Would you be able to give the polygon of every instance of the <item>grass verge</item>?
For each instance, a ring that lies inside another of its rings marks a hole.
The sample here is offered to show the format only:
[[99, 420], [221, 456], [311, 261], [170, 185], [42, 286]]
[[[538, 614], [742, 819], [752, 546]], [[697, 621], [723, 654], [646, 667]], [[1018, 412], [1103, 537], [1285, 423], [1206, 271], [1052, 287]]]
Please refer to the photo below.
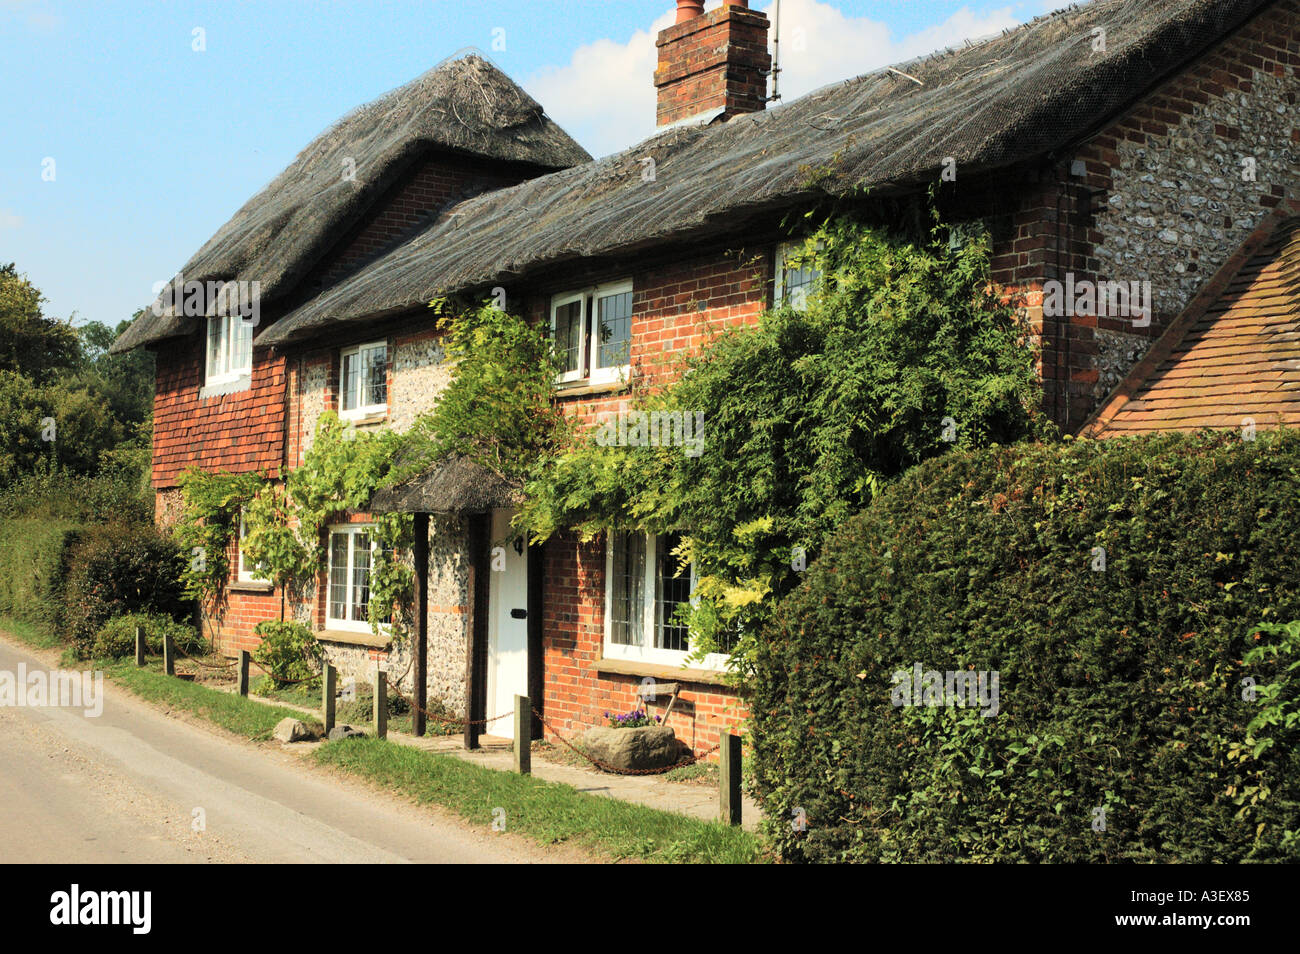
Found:
[[265, 704], [196, 683], [167, 676], [153, 663], [142, 669], [133, 664], [116, 661], [97, 661], [94, 666], [103, 670], [107, 678], [146, 700], [188, 712], [205, 719], [235, 734], [251, 740], [260, 741], [270, 738], [276, 724], [286, 717], [311, 722], [300, 711]]
[[0, 629], [19, 639], [23, 643], [38, 649], [56, 649], [64, 647], [64, 643], [50, 632], [49, 628], [42, 625], [31, 623], [12, 617], [0, 616]]
[[472, 824], [491, 827], [496, 809], [503, 810], [506, 829], [530, 837], [543, 844], [565, 843], [618, 859], [633, 858], [666, 863], [751, 863], [763, 860], [760, 838], [748, 831], [615, 799], [583, 793], [569, 786], [486, 768], [457, 758], [368, 738], [328, 742], [313, 754], [319, 762], [406, 794], [421, 803], [435, 804], [455, 811]]

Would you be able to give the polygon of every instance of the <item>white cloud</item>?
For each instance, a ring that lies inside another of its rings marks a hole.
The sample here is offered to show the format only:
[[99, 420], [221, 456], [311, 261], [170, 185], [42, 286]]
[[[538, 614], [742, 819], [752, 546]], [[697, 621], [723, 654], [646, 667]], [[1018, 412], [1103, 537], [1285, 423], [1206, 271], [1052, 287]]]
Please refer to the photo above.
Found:
[[21, 19], [31, 28], [39, 32], [55, 32], [64, 22], [64, 16], [50, 9], [45, 0], [0, 0], [0, 14], [8, 10]]
[[17, 228], [21, 227], [23, 223], [23, 218], [7, 209], [0, 208], [0, 229]]
[[[980, 16], [963, 7], [938, 24], [908, 36], [892, 37], [886, 24], [869, 18], [845, 16], [834, 3], [823, 0], [783, 0], [781, 15], [781, 95], [786, 102], [814, 89], [971, 39], [991, 35], [1020, 22], [1009, 6]], [[655, 35], [674, 20], [672, 9], [624, 43], [603, 39], [577, 49], [567, 65], [542, 70], [525, 85], [553, 119], [598, 157], [629, 147], [654, 132], [656, 92], [652, 82], [657, 59]], [[771, 3], [754, 5], [772, 17]], [[1060, 0], [1047, 0], [1054, 7]]]

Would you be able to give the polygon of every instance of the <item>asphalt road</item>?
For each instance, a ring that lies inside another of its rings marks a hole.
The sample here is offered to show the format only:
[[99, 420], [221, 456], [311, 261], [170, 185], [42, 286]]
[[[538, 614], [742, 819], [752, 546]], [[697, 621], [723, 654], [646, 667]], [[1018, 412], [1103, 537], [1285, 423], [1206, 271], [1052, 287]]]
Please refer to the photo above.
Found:
[[[267, 863], [340, 862], [530, 863], [579, 860], [556, 854], [510, 834], [471, 829], [453, 815], [432, 812], [305, 764], [301, 755], [268, 745], [255, 746], [169, 716], [106, 682], [102, 715], [90, 718], [80, 709], [0, 705], [0, 862], [93, 863]], [[50, 669], [39, 658], [0, 635], [0, 673]], [[202, 830], [196, 830], [196, 810], [201, 810]]]

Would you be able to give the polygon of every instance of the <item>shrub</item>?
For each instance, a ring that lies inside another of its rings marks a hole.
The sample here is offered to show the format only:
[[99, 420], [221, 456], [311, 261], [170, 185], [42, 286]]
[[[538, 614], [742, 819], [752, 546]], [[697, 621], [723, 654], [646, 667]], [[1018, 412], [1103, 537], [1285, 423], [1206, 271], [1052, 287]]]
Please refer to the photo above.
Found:
[[[1300, 642], [1277, 624], [1300, 618], [1300, 435], [1283, 432], [1244, 443], [1234, 434], [957, 451], [913, 469], [832, 537], [802, 585], [781, 602], [756, 654], [751, 704], [756, 786], [776, 845], [788, 860], [1079, 862], [1226, 862], [1300, 859], [1300, 747], [1294, 710]], [[893, 676], [918, 664], [933, 671], [990, 670], [1000, 673], [998, 714], [984, 719], [976, 709], [892, 705]], [[790, 825], [802, 810], [807, 830]]]
[[179, 547], [152, 527], [110, 524], [87, 528], [69, 553], [65, 592], [60, 622], [77, 652], [84, 657], [92, 650], [95, 637], [102, 626], [112, 618], [139, 611], [160, 614], [179, 621], [191, 615], [192, 604], [185, 598], [180, 576], [184, 561]]
[[319, 643], [309, 627], [296, 621], [266, 620], [257, 624], [254, 631], [261, 641], [252, 658], [267, 670], [267, 674], [278, 689], [299, 682], [315, 680], [320, 671], [324, 655]]
[[53, 625], [59, 618], [69, 551], [76, 542], [78, 534], [75, 524], [63, 521], [44, 521], [29, 519], [0, 520], [0, 615], [12, 616], [31, 623]]
[[155, 613], [132, 613], [109, 620], [96, 633], [91, 650], [93, 658], [119, 658], [133, 655], [135, 647], [135, 631], [138, 626], [145, 637], [146, 650], [152, 654], [162, 654], [164, 637], [170, 635], [175, 646], [184, 653], [194, 654], [206, 651], [207, 645], [193, 626], [177, 622], [168, 616]]

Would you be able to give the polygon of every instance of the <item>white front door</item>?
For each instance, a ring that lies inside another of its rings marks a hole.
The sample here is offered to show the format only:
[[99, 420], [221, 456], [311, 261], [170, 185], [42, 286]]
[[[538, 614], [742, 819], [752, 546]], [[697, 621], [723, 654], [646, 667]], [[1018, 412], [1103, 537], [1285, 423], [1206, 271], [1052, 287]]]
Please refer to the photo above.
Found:
[[[515, 537], [509, 527], [514, 511], [494, 510], [492, 514], [492, 530], [490, 540], [490, 560], [488, 626], [487, 717], [513, 711], [515, 694], [528, 696], [528, 564], [527, 547], [515, 548], [520, 538]], [[513, 716], [487, 724], [483, 730], [486, 734], [513, 738]]]

